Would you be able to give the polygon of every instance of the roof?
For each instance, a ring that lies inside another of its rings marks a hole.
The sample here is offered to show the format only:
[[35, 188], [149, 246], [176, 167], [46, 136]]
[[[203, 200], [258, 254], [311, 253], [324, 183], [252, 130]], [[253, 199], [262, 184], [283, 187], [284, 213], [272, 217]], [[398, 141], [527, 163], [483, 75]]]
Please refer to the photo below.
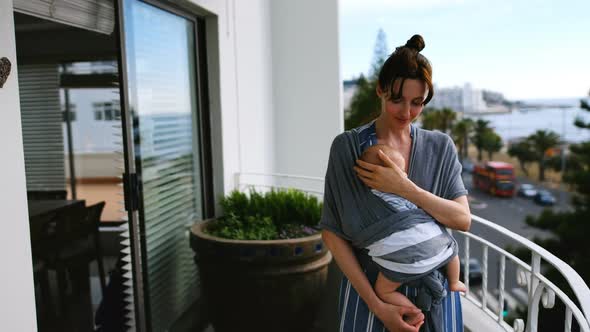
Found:
[[497, 169], [502, 168], [513, 168], [513, 165], [509, 163], [497, 161], [491, 161], [486, 163], [486, 166], [489, 166]]

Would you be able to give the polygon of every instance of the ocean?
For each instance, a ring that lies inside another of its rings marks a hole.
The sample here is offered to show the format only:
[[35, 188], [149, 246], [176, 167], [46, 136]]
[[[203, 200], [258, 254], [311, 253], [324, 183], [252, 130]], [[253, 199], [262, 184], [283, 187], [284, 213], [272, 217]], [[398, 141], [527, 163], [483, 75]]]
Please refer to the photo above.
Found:
[[[490, 121], [490, 125], [502, 138], [505, 143], [514, 139], [525, 137], [532, 134], [538, 130], [551, 130], [555, 132], [570, 143], [578, 143], [584, 141], [590, 141], [590, 129], [580, 129], [573, 124], [577, 116], [590, 123], [590, 113], [579, 108], [580, 98], [569, 98], [567, 99], [548, 99], [526, 100], [523, 102], [538, 105], [544, 105], [539, 109], [527, 108], [516, 109], [509, 113], [466, 115], [464, 116], [474, 119], [482, 119]], [[559, 108], [555, 107], [555, 105], [563, 105], [569, 107]], [[584, 98], [589, 102], [590, 98]]]

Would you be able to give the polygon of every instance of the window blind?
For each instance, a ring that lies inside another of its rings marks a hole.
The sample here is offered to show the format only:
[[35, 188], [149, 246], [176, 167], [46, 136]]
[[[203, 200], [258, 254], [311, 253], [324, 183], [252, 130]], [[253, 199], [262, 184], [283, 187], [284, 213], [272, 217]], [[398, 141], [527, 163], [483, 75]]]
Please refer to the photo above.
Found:
[[27, 188], [29, 190], [64, 190], [66, 185], [64, 162], [64, 141], [62, 129], [62, 116], [59, 93], [59, 76], [57, 64], [51, 65], [19, 65], [18, 70], [22, 126]]
[[61, 23], [105, 34], [112, 34], [114, 27], [114, 22], [115, 18], [114, 11], [114, 4], [113, 0], [14, 0], [14, 10], [18, 12]]

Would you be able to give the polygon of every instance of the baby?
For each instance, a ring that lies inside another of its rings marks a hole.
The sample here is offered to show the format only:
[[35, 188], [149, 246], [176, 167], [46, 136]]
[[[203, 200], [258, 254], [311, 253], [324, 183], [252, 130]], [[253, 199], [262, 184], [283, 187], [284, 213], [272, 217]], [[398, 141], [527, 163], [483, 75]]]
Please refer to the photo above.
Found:
[[[426, 234], [438, 234], [446, 241], [440, 242], [440, 248], [428, 248], [439, 253], [444, 252], [449, 245], [449, 241], [456, 242], [446, 230], [441, 231], [441, 227], [433, 218], [429, 216], [433, 220], [425, 223], [423, 221], [415, 227], [411, 226], [399, 232], [395, 232], [387, 237], [368, 246], [369, 254], [381, 268], [374, 286], [376, 294], [384, 301], [394, 305], [416, 307], [413, 303], [401, 293], [396, 291], [402, 283], [419, 278], [433, 270], [420, 270], [420, 263], [428, 261], [429, 267], [440, 265], [447, 261], [446, 270], [450, 290], [466, 292], [466, 287], [459, 279], [460, 264], [458, 256], [454, 254], [449, 260], [449, 255], [443, 256], [438, 254], [433, 257], [411, 257], [413, 252], [418, 252], [422, 250], [406, 250], [411, 247], [419, 247], [427, 241], [407, 244], [413, 238], [419, 239]], [[377, 144], [367, 148], [361, 156], [363, 161], [378, 165], [385, 166], [378, 154], [379, 150], [383, 151], [403, 172], [405, 168], [405, 161], [402, 155], [387, 145]], [[399, 196], [372, 189], [372, 192], [393, 207], [398, 214], [412, 217], [412, 211], [421, 212], [423, 211], [411, 202]], [[417, 267], [413, 270], [409, 268], [407, 262], [411, 262]], [[402, 256], [404, 261], [395, 261]]]

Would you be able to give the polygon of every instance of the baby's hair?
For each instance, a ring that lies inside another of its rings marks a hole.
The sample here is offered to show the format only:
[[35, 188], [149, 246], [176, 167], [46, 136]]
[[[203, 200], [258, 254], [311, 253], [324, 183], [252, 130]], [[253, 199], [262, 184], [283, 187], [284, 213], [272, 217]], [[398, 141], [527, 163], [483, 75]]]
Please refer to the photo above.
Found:
[[[401, 98], [405, 79], [418, 79], [423, 81], [427, 86], [428, 90], [428, 94], [423, 103], [425, 106], [432, 98], [434, 93], [432, 81], [432, 68], [430, 62], [420, 52], [425, 46], [424, 40], [421, 35], [416, 34], [409, 39], [404, 46], [397, 47], [395, 51], [389, 56], [383, 65], [379, 73], [378, 79], [379, 87], [383, 92], [389, 94], [389, 99], [395, 100]], [[397, 91], [394, 91], [394, 84], [397, 79], [401, 79]]]

